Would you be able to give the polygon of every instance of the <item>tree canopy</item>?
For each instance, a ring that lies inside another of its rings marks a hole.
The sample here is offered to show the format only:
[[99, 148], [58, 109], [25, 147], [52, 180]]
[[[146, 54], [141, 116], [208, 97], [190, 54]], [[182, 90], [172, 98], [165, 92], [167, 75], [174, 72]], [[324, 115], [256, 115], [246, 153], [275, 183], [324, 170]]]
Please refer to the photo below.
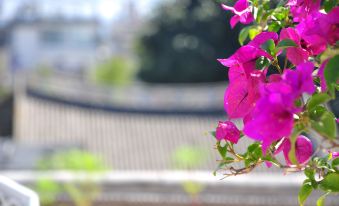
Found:
[[231, 29], [229, 23], [230, 15], [223, 11], [217, 2], [210, 0], [182, 0], [167, 2], [160, 6], [146, 28], [144, 34], [139, 38], [137, 50], [140, 58], [140, 65], [139, 78], [144, 81], [161, 83], [184, 82], [205, 82], [220, 81], [224, 80], [227, 75], [227, 69], [221, 65], [216, 59], [230, 56], [239, 46], [237, 39], [239, 28]]

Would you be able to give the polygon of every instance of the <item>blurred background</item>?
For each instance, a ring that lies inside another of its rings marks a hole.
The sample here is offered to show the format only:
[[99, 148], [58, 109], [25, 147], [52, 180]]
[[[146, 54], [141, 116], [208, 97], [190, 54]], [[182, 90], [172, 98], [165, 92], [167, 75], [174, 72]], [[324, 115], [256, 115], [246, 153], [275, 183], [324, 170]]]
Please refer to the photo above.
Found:
[[[222, 11], [218, 1], [210, 0], [0, 0], [0, 174], [27, 186], [38, 193], [42, 205], [74, 205], [79, 206], [104, 205], [297, 205], [296, 196], [301, 179], [297, 176], [286, 186], [284, 182], [274, 185], [275, 170], [257, 169], [255, 178], [245, 176], [240, 178], [221, 181], [211, 173], [217, 168], [219, 158], [214, 148], [215, 141], [208, 132], [214, 130], [218, 120], [227, 120], [223, 107], [223, 94], [227, 84], [227, 69], [219, 64], [215, 59], [228, 57], [239, 47], [238, 40], [239, 25], [231, 31], [229, 24], [230, 13]], [[29, 205], [0, 184], [0, 202], [11, 202], [15, 205]], [[239, 150], [243, 149], [248, 140], [239, 143]]]

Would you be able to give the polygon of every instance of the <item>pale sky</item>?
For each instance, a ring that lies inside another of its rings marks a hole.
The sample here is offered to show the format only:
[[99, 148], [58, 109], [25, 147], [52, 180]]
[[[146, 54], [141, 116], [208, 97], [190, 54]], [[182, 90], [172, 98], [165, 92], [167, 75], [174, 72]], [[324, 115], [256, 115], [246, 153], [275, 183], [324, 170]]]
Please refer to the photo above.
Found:
[[[119, 13], [123, 11], [124, 2], [128, 2], [125, 0], [101, 0], [101, 2], [99, 5], [99, 10], [102, 16], [106, 18], [113, 18], [115, 13]], [[153, 7], [162, 0], [135, 0], [133, 1], [135, 2], [137, 7], [142, 14], [147, 14]]]
[[[20, 2], [35, 2], [39, 3], [41, 2], [46, 4], [45, 7], [53, 7], [57, 4], [63, 4], [63, 8], [66, 12], [79, 11], [77, 6], [86, 2], [88, 5], [86, 11], [86, 5], [81, 12], [85, 15], [89, 14], [93, 12], [93, 8], [105, 19], [111, 19], [116, 17], [123, 12], [124, 7], [128, 1], [126, 0], [56, 0], [4, 0], [0, 0], [0, 2], [3, 1], [3, 6], [0, 17], [5, 19], [10, 18], [13, 14], [13, 12]], [[154, 7], [158, 3], [162, 1], [168, 1], [166, 0], [132, 0], [135, 2], [136, 6], [141, 14], [147, 15]]]

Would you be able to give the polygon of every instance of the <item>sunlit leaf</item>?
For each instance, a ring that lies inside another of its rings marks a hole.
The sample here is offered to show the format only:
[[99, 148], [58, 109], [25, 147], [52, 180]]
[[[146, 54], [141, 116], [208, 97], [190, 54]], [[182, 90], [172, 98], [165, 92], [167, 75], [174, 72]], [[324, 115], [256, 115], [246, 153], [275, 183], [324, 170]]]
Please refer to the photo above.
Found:
[[330, 173], [329, 175], [328, 173], [320, 183], [320, 187], [324, 190], [326, 191], [339, 192], [339, 173]]
[[307, 109], [310, 111], [316, 107], [317, 105], [325, 103], [331, 99], [331, 98], [328, 94], [324, 93], [320, 93], [313, 95], [308, 101], [307, 105]]
[[293, 40], [289, 39], [284, 39], [280, 41], [277, 46], [277, 49], [284, 49], [290, 47], [294, 47], [298, 46], [296, 44]]
[[304, 203], [312, 192], [313, 191], [313, 187], [311, 186], [311, 182], [309, 180], [305, 180], [302, 186], [299, 191], [298, 196], [299, 205], [302, 206], [304, 205]]

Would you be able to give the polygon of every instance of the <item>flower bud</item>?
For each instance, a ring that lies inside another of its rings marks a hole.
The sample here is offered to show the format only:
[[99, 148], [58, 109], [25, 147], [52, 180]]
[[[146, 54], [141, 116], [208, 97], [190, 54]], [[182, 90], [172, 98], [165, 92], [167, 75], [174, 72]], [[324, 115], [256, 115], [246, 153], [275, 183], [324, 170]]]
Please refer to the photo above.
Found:
[[[311, 157], [313, 152], [313, 148], [312, 143], [308, 138], [302, 135], [299, 135], [297, 138], [295, 145], [295, 152], [296, 158], [300, 165], [301, 164], [305, 164], [309, 161]], [[289, 139], [286, 139], [283, 146], [283, 151], [285, 159], [287, 163], [287, 164], [291, 165], [291, 162], [288, 156], [291, 148], [291, 144]]]
[[218, 141], [223, 140], [221, 139], [227, 140], [233, 143], [237, 143], [240, 137], [240, 132], [233, 122], [229, 121], [221, 122], [220, 120], [216, 129], [216, 137]]

